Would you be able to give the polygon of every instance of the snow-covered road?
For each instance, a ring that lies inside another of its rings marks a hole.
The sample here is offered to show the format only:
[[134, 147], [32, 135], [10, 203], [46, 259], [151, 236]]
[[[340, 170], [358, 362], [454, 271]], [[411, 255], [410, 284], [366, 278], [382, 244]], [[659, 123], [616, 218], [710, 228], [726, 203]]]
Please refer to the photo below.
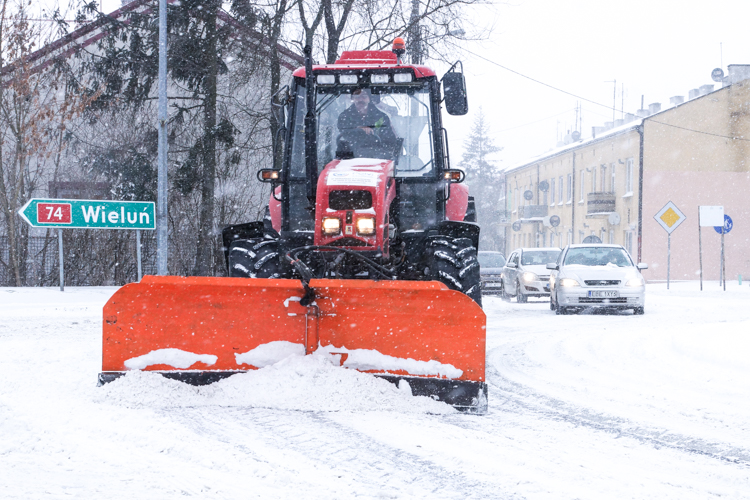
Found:
[[149, 374], [136, 373], [100, 388], [94, 387], [101, 362], [101, 307], [115, 288], [0, 289], [0, 498], [24, 499], [47, 498], [169, 499], [173, 498], [438, 499], [586, 499], [621, 498], [698, 499], [717, 498], [750, 499], [750, 287], [731, 282], [723, 293], [717, 284], [674, 283], [668, 292], [664, 284], [648, 285], [646, 314], [555, 316], [546, 302], [506, 303], [497, 298], [484, 299], [488, 322], [487, 355], [490, 413], [481, 417], [457, 413], [443, 404], [405, 394], [386, 382], [332, 365], [322, 357], [291, 358], [276, 365], [199, 389]]

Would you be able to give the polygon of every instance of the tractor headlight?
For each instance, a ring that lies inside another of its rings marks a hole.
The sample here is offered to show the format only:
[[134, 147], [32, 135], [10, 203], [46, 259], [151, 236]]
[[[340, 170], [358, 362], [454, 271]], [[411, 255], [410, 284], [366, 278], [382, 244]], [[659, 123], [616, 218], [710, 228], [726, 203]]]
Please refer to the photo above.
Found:
[[341, 220], [337, 217], [324, 217], [322, 221], [322, 226], [323, 234], [328, 235], [335, 235], [340, 233], [341, 227]]
[[357, 220], [356, 226], [357, 228], [357, 234], [365, 236], [370, 236], [375, 234], [375, 219], [372, 217], [362, 217]]
[[535, 273], [529, 272], [524, 272], [522, 276], [524, 281], [528, 283], [535, 281], [538, 281], [538, 277]]
[[573, 279], [568, 278], [564, 278], [559, 281], [559, 285], [563, 287], [578, 287], [580, 286], [579, 282]]
[[629, 287], [638, 287], [645, 286], [645, 282], [643, 278], [641, 277], [637, 278], [631, 279], [626, 282], [626, 286]]

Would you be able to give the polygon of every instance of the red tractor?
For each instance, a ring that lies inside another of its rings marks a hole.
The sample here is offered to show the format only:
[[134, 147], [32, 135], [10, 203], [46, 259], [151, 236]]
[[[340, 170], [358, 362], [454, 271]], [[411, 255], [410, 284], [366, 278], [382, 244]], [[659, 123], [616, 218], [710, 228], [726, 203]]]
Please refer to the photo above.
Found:
[[441, 111], [443, 100], [449, 113], [460, 116], [468, 111], [463, 74], [452, 69], [440, 81], [428, 67], [401, 64], [395, 51], [347, 51], [333, 64], [297, 69], [291, 91], [278, 116], [285, 120], [282, 169], [260, 171], [260, 179], [273, 185], [267, 221], [227, 227], [223, 234], [229, 274], [234, 277], [265, 278], [316, 278], [434, 280], [465, 294], [481, 305], [480, 279], [477, 252], [479, 230], [462, 171], [450, 169], [447, 134], [442, 124]]
[[428, 396], [474, 413], [486, 412], [485, 349], [486, 318], [482, 310], [477, 249], [479, 230], [462, 171], [450, 169], [446, 132], [441, 123], [442, 102], [450, 114], [465, 115], [467, 106], [463, 75], [453, 67], [440, 81], [429, 67], [401, 64], [398, 51], [346, 51], [334, 65], [312, 66], [306, 49], [306, 66], [296, 71], [289, 96], [277, 109], [285, 139], [282, 168], [260, 170], [259, 179], [272, 185], [267, 220], [231, 226], [222, 231], [229, 278], [152, 276], [118, 289], [104, 308], [102, 384], [135, 370], [148, 370], [192, 384], [207, 384], [241, 372], [259, 369], [293, 355], [323, 355], [342, 367], [363, 371], [410, 389], [413, 395]]

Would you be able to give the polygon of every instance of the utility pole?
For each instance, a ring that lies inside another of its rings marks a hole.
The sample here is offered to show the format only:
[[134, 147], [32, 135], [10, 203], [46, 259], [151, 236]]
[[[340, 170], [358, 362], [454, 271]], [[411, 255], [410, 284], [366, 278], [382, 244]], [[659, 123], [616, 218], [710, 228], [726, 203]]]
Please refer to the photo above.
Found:
[[416, 65], [422, 64], [422, 45], [421, 28], [419, 22], [419, 0], [412, 0], [412, 7], [409, 25], [410, 25], [408, 38], [409, 42], [408, 50], [410, 55], [410, 63]]
[[612, 108], [613, 112], [613, 116], [612, 123], [614, 127], [614, 125], [616, 109], [616, 78], [615, 80], [609, 81], [605, 81], [605, 83], [613, 83], [613, 106]]
[[159, 80], [158, 119], [158, 172], [156, 225], [157, 233], [157, 275], [168, 275], [168, 233], [167, 200], [168, 193], [167, 184], [167, 155], [168, 151], [167, 134], [167, 0], [159, 0], [159, 67], [158, 76]]

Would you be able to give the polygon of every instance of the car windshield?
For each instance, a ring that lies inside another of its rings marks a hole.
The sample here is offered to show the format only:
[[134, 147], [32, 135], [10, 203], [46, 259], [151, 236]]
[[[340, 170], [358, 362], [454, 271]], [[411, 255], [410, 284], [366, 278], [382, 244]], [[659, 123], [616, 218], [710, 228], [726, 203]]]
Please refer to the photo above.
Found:
[[[389, 85], [364, 87], [352, 86], [317, 86], [317, 125], [318, 169], [322, 169], [335, 158], [360, 158], [394, 160], [396, 165], [395, 175], [401, 177], [422, 177], [434, 175], [434, 155], [429, 83], [425, 81], [404, 85]], [[306, 111], [304, 86], [298, 86], [296, 109], [293, 123], [291, 172], [293, 176], [304, 176], [305, 169], [304, 154], [304, 118]]]
[[503, 255], [499, 253], [491, 253], [479, 252], [478, 257], [479, 262], [481, 267], [490, 268], [500, 268], [504, 266], [506, 261]]
[[630, 267], [633, 265], [631, 260], [625, 251], [621, 248], [599, 247], [585, 247], [583, 248], [571, 248], [566, 255], [564, 265], [604, 266]]
[[546, 250], [540, 251], [524, 251], [522, 255], [521, 264], [524, 265], [545, 265], [556, 261], [561, 250]]

